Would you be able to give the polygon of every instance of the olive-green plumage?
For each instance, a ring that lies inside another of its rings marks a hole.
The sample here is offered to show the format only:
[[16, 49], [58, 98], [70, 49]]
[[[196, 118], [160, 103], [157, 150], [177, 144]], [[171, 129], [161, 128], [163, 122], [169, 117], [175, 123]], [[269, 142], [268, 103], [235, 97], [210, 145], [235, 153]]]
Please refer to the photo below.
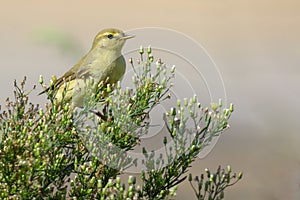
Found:
[[[92, 47], [88, 53], [75, 65], [60, 78], [56, 81], [53, 89], [57, 90], [56, 98], [59, 102], [62, 98], [62, 94], [66, 87], [67, 91], [66, 98], [72, 98], [73, 105], [77, 107], [83, 107], [83, 98], [85, 94], [86, 84], [87, 84], [86, 80], [92, 78], [96, 83], [98, 82], [107, 80], [108, 77], [109, 83], [115, 83], [122, 79], [125, 72], [126, 66], [125, 60], [121, 53], [122, 48], [126, 40], [134, 36], [126, 35], [123, 31], [116, 29], [111, 28], [109, 29], [105, 29], [98, 33], [94, 39]], [[39, 94], [41, 94], [53, 88], [49, 88]]]

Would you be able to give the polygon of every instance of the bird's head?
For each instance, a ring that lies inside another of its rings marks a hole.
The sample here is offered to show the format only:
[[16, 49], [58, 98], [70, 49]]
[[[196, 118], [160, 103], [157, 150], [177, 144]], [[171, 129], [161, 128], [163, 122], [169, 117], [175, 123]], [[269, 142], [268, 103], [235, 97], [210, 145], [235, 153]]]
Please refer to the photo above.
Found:
[[126, 34], [122, 31], [117, 29], [111, 28], [107, 29], [105, 29], [99, 32], [96, 36], [93, 43], [92, 49], [99, 47], [102, 48], [110, 50], [122, 51], [121, 50], [126, 40], [135, 37], [132, 35], [128, 35]]

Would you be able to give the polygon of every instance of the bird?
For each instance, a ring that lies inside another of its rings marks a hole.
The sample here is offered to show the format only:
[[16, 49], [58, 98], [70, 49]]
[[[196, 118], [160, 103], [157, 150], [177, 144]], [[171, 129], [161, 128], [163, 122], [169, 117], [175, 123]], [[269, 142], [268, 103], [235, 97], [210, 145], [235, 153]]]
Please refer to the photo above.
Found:
[[91, 48], [86, 55], [81, 58], [77, 64], [76, 64], [62, 76], [56, 80], [53, 86], [47, 88], [38, 95], [40, 95], [49, 91], [50, 90], [56, 90], [56, 94], [55, 97], [59, 103], [63, 98], [72, 99], [72, 103], [74, 107], [84, 107], [84, 97], [87, 91], [87, 83], [89, 79], [93, 79], [94, 84], [103, 81], [107, 84], [114, 84], [121, 80], [126, 70], [126, 63], [124, 57], [121, 52], [126, 40], [134, 37], [134, 35], [130, 35], [121, 30], [114, 28], [108, 28], [99, 32], [95, 37]]

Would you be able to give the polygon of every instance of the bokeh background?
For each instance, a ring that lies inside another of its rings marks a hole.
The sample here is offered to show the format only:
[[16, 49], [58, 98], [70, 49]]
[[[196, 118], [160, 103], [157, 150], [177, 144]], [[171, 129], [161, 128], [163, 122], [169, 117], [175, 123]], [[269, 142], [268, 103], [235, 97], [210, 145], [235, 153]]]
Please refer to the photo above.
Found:
[[[176, 30], [193, 38], [204, 46], [218, 66], [225, 83], [228, 100], [237, 106], [231, 120], [231, 128], [221, 136], [215, 147], [208, 156], [195, 162], [191, 171], [195, 174], [201, 174], [204, 168], [214, 169], [220, 164], [225, 166], [230, 164], [235, 171], [244, 171], [244, 179], [225, 193], [226, 199], [263, 200], [292, 199], [300, 199], [300, 125], [299, 120], [300, 104], [300, 0], [224, 0], [150, 1], [103, 1], [99, 0], [83, 1], [59, 0], [45, 1], [32, 0], [22, 1], [1, 1], [0, 14], [1, 29], [0, 36], [1, 97], [0, 101], [3, 106], [6, 97], [12, 96], [13, 79], [21, 81], [26, 74], [28, 81], [28, 88], [37, 83], [40, 73], [48, 80], [53, 75], [61, 75], [74, 64], [90, 47], [92, 38], [100, 29], [108, 27], [117, 27], [127, 30], [144, 27], [163, 27]], [[175, 199], [195, 199], [192, 188], [186, 183], [180, 186]], [[45, 97], [36, 97], [38, 91], [34, 91], [32, 97], [35, 102], [45, 102]]]

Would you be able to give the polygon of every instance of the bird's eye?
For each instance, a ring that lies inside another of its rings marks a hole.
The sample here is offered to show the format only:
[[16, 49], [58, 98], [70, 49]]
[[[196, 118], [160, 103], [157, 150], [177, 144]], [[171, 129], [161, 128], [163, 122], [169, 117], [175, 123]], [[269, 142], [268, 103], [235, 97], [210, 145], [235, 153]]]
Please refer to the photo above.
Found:
[[107, 38], [112, 39], [113, 37], [113, 35], [112, 34], [108, 34], [107, 37]]

